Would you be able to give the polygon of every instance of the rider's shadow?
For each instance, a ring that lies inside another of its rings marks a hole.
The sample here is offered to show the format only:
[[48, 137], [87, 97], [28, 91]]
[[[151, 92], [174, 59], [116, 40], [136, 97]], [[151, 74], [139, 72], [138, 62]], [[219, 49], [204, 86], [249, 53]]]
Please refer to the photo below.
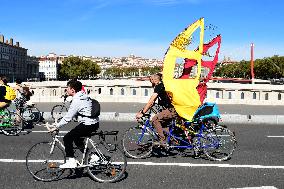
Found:
[[196, 159], [201, 158], [200, 155], [201, 154], [196, 154], [192, 151], [194, 150], [182, 149], [177, 150], [162, 148], [164, 147], [155, 147], [157, 148], [153, 148], [153, 149], [151, 157], [161, 158], [168, 157], [176, 158], [183, 157], [190, 157]]

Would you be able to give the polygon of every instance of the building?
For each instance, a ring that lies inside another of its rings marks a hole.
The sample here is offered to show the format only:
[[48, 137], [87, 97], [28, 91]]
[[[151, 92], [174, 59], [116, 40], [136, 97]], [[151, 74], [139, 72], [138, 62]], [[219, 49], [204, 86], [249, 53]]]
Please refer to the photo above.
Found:
[[59, 60], [59, 56], [58, 56], [54, 53], [50, 53], [46, 56], [41, 56], [39, 59], [39, 72], [43, 72], [44, 74], [44, 78], [47, 80], [57, 80], [58, 76], [58, 70]]
[[39, 76], [39, 59], [37, 57], [33, 56], [27, 56], [27, 81], [39, 81], [40, 77]]
[[23, 79], [21, 80], [26, 81], [28, 76], [27, 67], [27, 49], [20, 47], [20, 46], [19, 42], [13, 43], [13, 38], [9, 38], [11, 39], [9, 41], [4, 39], [4, 35], [0, 35], [0, 75], [4, 75], [8, 78], [10, 82], [14, 82], [16, 78]]

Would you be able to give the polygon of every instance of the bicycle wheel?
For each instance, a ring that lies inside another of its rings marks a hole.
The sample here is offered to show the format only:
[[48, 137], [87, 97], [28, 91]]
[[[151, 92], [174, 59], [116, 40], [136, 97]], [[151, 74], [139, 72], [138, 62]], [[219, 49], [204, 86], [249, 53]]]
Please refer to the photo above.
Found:
[[14, 136], [19, 134], [22, 130], [24, 122], [21, 116], [19, 115], [15, 112], [8, 112], [10, 111], [6, 109], [5, 111], [6, 113], [2, 119], [1, 129], [4, 134], [8, 136]]
[[237, 142], [235, 136], [229, 129], [222, 127], [218, 127], [208, 131], [205, 135], [205, 137], [201, 139], [202, 143], [203, 150], [205, 154], [209, 159], [217, 161], [221, 161], [228, 160], [232, 155], [236, 147]]
[[153, 143], [154, 139], [152, 135], [148, 132], [146, 132], [142, 134], [142, 130], [141, 127], [135, 127], [131, 128], [124, 134], [122, 142], [123, 149], [127, 156], [134, 158], [144, 158], [150, 155], [153, 149]]
[[39, 123], [41, 117], [40, 110], [39, 112], [38, 108], [34, 107], [28, 107], [24, 110], [23, 115], [28, 115], [28, 117], [32, 122], [36, 124]]
[[5, 127], [7, 123], [7, 122], [11, 117], [10, 112], [7, 108], [3, 108], [5, 109], [0, 110], [0, 128]]
[[64, 171], [64, 169], [60, 169], [59, 166], [60, 164], [65, 163], [66, 160], [64, 151], [57, 145], [54, 145], [54, 148], [52, 148], [52, 142], [41, 142], [32, 146], [28, 152], [26, 158], [26, 166], [29, 172], [36, 180], [45, 181], [51, 181], [57, 179], [61, 176]]
[[[99, 182], [115, 182], [119, 180], [123, 175], [126, 169], [127, 164], [125, 155], [122, 150], [121, 150], [115, 145], [106, 144], [100, 143], [95, 147], [88, 150], [85, 161], [87, 165], [89, 165], [87, 168], [88, 173], [90, 177]], [[92, 157], [93, 155], [97, 155], [98, 159], [96, 161], [92, 161]]]
[[51, 115], [53, 120], [55, 120], [60, 121], [64, 116], [67, 112], [67, 107], [64, 105], [56, 105], [52, 108]]
[[206, 120], [204, 121], [204, 125], [209, 129], [212, 129], [217, 126], [217, 122], [211, 119]]

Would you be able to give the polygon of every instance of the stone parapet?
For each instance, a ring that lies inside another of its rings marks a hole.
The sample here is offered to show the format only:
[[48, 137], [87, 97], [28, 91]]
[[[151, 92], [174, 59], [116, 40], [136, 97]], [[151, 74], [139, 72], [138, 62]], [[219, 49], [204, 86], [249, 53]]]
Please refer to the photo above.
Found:
[[[223, 83], [208, 83], [208, 91], [206, 101], [215, 102], [219, 104], [236, 104], [259, 105], [284, 105], [284, 85], [256, 84]], [[120, 80], [114, 79], [116, 80], [84, 80], [81, 82], [85, 85], [85, 89], [89, 92], [90, 96], [101, 102], [135, 102], [146, 103], [153, 92], [153, 89], [149, 81], [126, 80], [122, 79]], [[31, 86], [31, 90], [35, 91], [31, 99], [34, 102], [61, 102], [64, 100], [60, 97], [65, 93], [67, 81], [46, 81], [44, 82], [30, 82], [26, 84]]]

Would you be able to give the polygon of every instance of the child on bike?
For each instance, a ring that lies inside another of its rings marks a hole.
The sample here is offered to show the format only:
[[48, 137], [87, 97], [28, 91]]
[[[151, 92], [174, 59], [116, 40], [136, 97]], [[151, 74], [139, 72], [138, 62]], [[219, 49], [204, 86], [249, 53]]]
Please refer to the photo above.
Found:
[[79, 124], [65, 135], [63, 139], [64, 143], [67, 160], [65, 164], [60, 165], [60, 168], [75, 168], [77, 165], [77, 161], [75, 160], [73, 146], [73, 141], [80, 150], [84, 148], [84, 137], [90, 136], [92, 132], [96, 132], [99, 127], [99, 117], [92, 117], [92, 101], [82, 90], [82, 82], [72, 80], [67, 83], [67, 94], [73, 97], [70, 107], [66, 115], [65, 115], [51, 132], [58, 130], [61, 127], [65, 125], [72, 120], [73, 117], [78, 116], [78, 120]]

